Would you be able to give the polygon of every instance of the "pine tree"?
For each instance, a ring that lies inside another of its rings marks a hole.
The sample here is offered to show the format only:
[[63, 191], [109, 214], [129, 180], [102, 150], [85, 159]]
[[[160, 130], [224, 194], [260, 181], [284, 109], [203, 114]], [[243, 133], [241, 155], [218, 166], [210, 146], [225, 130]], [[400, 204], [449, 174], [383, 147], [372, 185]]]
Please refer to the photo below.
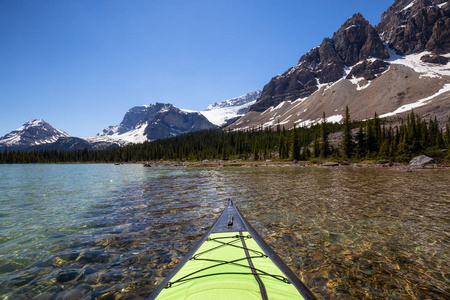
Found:
[[291, 159], [294, 160], [299, 160], [300, 158], [300, 147], [298, 133], [295, 125], [294, 123], [294, 127], [291, 132]]
[[312, 153], [315, 158], [319, 157], [320, 153], [319, 142], [318, 143], [318, 138], [316, 135], [313, 142], [313, 153]]
[[302, 151], [302, 159], [305, 160], [306, 160], [311, 157], [311, 155], [310, 151], [308, 147], [308, 145], [304, 145]]
[[381, 123], [377, 113], [375, 111], [373, 121], [374, 126], [375, 142], [375, 147], [374, 151], [378, 151], [382, 140], [381, 127]]
[[351, 128], [350, 117], [348, 106], [346, 106], [344, 122], [344, 124], [343, 135], [341, 147], [342, 145], [342, 153], [345, 158], [349, 158], [352, 157], [354, 144], [353, 141], [351, 132]]
[[284, 147], [285, 143], [284, 140], [284, 136], [281, 132], [279, 135], [278, 150], [279, 157], [280, 159], [284, 159], [285, 158], [284, 155]]
[[436, 141], [438, 141], [439, 128], [438, 125], [437, 120], [435, 115], [434, 121], [433, 119], [430, 119], [429, 124], [429, 139], [430, 143], [429, 146], [432, 147], [436, 147]]
[[374, 152], [378, 152], [377, 146], [376, 135], [374, 127], [374, 123], [373, 119], [372, 119], [368, 121], [366, 125], [366, 152], [369, 156]]
[[320, 156], [324, 158], [328, 156], [329, 154], [329, 147], [328, 136], [327, 125], [326, 121], [325, 112], [323, 112], [321, 127], [321, 130], [320, 130], [322, 142], [320, 145]]
[[445, 136], [447, 148], [449, 148], [450, 146], [450, 116], [449, 119], [446, 125], [446, 132]]
[[442, 149], [444, 146], [443, 132], [442, 130], [438, 130], [438, 133], [436, 137], [436, 141], [435, 145], [436, 149]]
[[379, 157], [384, 158], [382, 159], [386, 159], [388, 158], [390, 154], [389, 143], [387, 139], [382, 141], [380, 146], [379, 149]]
[[425, 121], [422, 121], [420, 127], [421, 125], [420, 140], [420, 146], [422, 149], [426, 149], [428, 142], [429, 136], [429, 132]]
[[255, 145], [254, 150], [254, 161], [258, 161], [260, 159], [259, 156], [259, 152], [257, 147]]
[[359, 129], [356, 135], [356, 153], [358, 158], [361, 158], [365, 156], [366, 154], [366, 147], [365, 134], [363, 128], [362, 123], [360, 123]]

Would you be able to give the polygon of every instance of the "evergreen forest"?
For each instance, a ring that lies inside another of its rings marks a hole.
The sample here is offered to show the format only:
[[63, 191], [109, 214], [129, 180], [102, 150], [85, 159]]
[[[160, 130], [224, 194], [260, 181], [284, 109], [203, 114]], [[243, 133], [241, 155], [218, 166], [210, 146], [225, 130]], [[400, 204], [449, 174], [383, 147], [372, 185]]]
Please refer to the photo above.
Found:
[[10, 151], [6, 149], [0, 152], [0, 163], [5, 164], [38, 163], [122, 163], [166, 160], [177, 161], [233, 160], [239, 159], [257, 161], [262, 160], [321, 161], [326, 160], [355, 162], [368, 160], [382, 162], [409, 162], [414, 156], [425, 154], [439, 161], [449, 161], [450, 133], [450, 117], [444, 129], [440, 129], [436, 119], [424, 120], [412, 112], [404, 119], [397, 118], [390, 120], [381, 119], [375, 114], [374, 118], [366, 121], [352, 121], [347, 107], [343, 123], [327, 123], [324, 113], [321, 123], [308, 127], [301, 127], [288, 130], [278, 125], [274, 128], [258, 128], [240, 131], [230, 131], [219, 129], [193, 132], [164, 139], [102, 150], [91, 150], [85, 149], [72, 151], [54, 150]]

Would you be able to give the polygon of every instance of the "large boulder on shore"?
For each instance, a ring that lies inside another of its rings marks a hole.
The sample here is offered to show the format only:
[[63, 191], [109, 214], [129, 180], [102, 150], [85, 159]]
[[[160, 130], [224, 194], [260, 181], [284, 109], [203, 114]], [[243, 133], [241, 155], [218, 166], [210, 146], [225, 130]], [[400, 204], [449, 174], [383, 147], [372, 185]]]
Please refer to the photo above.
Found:
[[434, 159], [424, 155], [420, 155], [420, 156], [415, 157], [410, 161], [409, 165], [412, 166], [424, 166], [430, 164], [434, 164], [436, 163]]

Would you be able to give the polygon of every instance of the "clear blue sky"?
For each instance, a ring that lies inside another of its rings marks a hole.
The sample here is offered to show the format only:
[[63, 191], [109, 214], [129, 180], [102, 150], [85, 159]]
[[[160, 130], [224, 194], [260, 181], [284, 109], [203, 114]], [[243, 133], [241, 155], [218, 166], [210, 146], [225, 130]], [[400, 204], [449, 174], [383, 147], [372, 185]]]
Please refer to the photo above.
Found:
[[359, 12], [373, 25], [378, 24], [382, 14], [395, 0], [322, 0], [312, 1], [290, 0], [83, 0], [0, 0], [0, 137], [19, 127], [29, 119], [42, 118], [55, 127], [77, 137], [90, 137], [110, 125], [118, 125], [128, 109], [134, 106], [158, 102], [171, 103], [180, 108], [203, 111], [210, 103], [232, 98], [263, 87], [273, 77], [296, 65], [301, 56], [320, 43], [326, 37], [330, 37], [353, 14]]

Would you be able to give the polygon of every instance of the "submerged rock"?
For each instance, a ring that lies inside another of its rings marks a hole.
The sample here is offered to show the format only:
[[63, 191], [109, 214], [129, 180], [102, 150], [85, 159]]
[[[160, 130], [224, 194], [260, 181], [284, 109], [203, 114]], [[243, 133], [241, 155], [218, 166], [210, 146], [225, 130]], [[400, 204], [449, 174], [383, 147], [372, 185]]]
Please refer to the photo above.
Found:
[[60, 283], [63, 283], [71, 281], [79, 278], [82, 274], [81, 274], [77, 271], [65, 271], [67, 272], [62, 272], [57, 275], [56, 277], [56, 281]]
[[422, 167], [429, 164], [434, 164], [436, 163], [434, 159], [424, 155], [420, 155], [420, 156], [415, 157], [410, 161], [409, 165], [412, 166], [422, 166]]

